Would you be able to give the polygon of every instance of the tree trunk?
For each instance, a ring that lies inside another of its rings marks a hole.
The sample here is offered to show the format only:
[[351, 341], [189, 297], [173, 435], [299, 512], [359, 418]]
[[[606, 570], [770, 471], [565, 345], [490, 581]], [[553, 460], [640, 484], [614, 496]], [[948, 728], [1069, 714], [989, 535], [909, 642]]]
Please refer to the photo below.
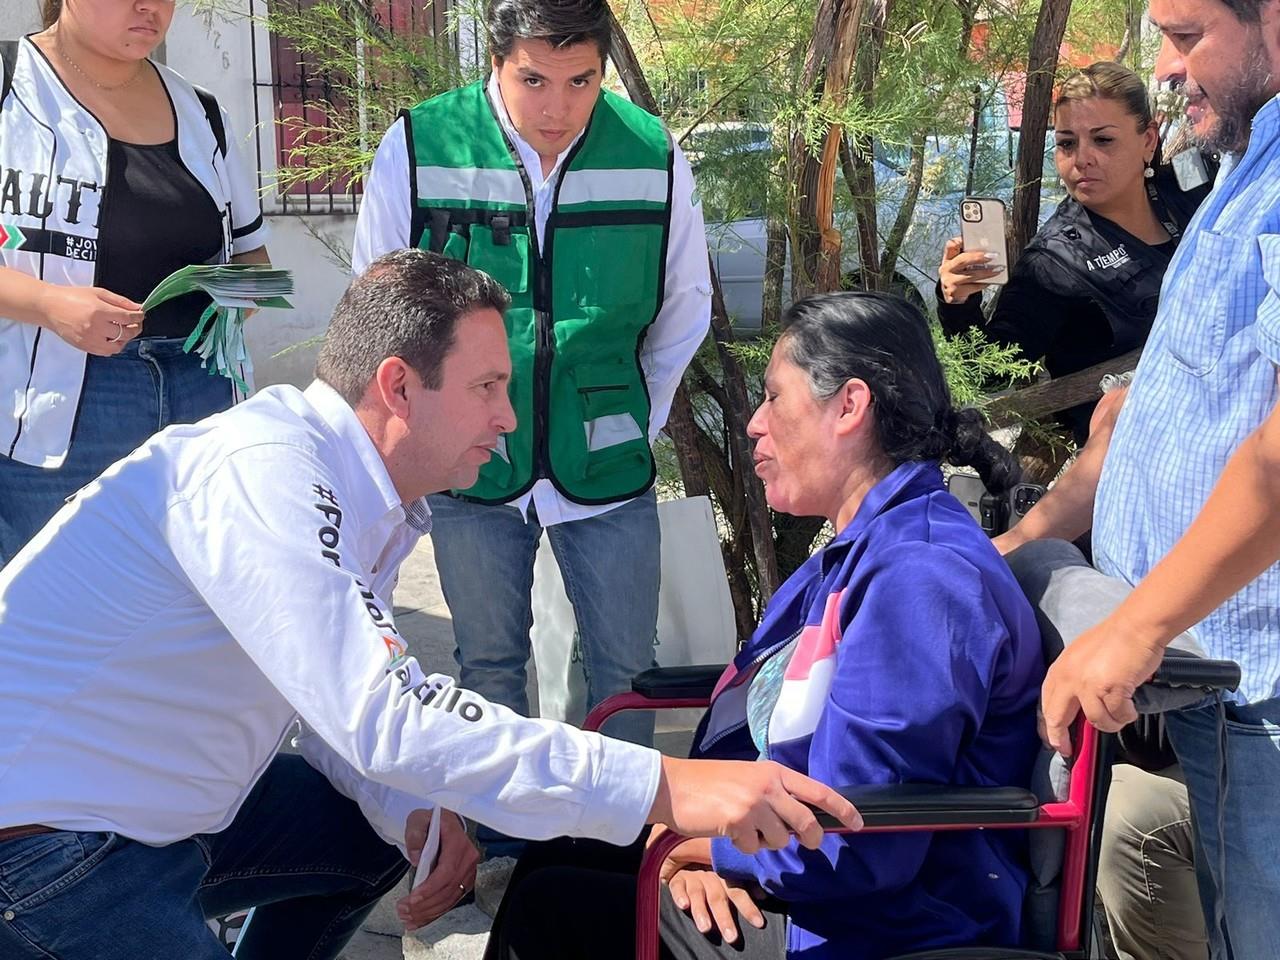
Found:
[[959, 56], [965, 59], [969, 54], [969, 49], [976, 20], [980, 0], [955, 0], [961, 16], [962, 26], [958, 48]]
[[762, 303], [762, 327], [767, 330], [777, 325], [781, 317], [787, 250], [788, 235], [786, 222], [782, 217], [770, 216], [766, 222], [766, 254]]
[[[744, 370], [729, 348], [734, 339], [714, 263], [710, 267], [713, 291], [712, 308], [712, 329], [723, 372], [725, 390], [729, 401], [724, 410], [726, 432], [730, 440], [730, 465], [741, 492], [759, 581], [758, 586], [762, 604], [768, 601], [779, 584], [771, 522], [762, 484], [754, 471], [751, 447], [745, 428], [751, 414]], [[612, 36], [610, 55], [632, 101], [655, 115], [659, 114], [658, 106], [624, 30], [611, 11]], [[726, 515], [734, 514], [733, 504], [721, 503]], [[745, 611], [735, 610], [740, 620]], [[690, 479], [685, 477], [686, 490]]]
[[[839, 158], [848, 188], [851, 192], [856, 216], [860, 281], [863, 289], [874, 291], [887, 290], [887, 280], [881, 276], [876, 176], [873, 162], [874, 146], [872, 139], [864, 134], [855, 132], [848, 137], [840, 136]], [[873, 110], [875, 101], [875, 83], [885, 39], [885, 28], [894, 0], [886, 0], [867, 12], [868, 35], [859, 47], [856, 57], [854, 91], [869, 115]]]
[[[833, 193], [839, 146], [844, 133], [839, 125], [833, 125], [826, 131], [819, 157], [814, 157], [800, 131], [793, 136], [790, 152], [791, 168], [796, 191], [793, 200], [793, 289], [797, 296], [837, 289], [840, 281], [840, 234], [833, 224]], [[810, 91], [815, 104], [825, 99], [838, 106], [844, 102], [853, 73], [862, 21], [869, 4], [878, 4], [880, 0], [819, 0], [813, 36], [806, 52], [802, 89]]]
[[869, 154], [871, 146], [867, 138], [858, 138], [858, 152], [851, 149], [847, 138], [842, 138], [839, 151], [840, 164], [853, 201], [857, 230], [859, 261], [859, 278], [862, 289], [876, 291], [884, 289], [880, 275], [878, 225], [878, 214], [876, 202], [876, 178]]
[[660, 110], [637, 57], [622, 26], [614, 13], [610, 9], [611, 39], [609, 55], [619, 73], [619, 77], [632, 101], [654, 115], [659, 116]]
[[698, 444], [699, 428], [693, 416], [693, 409], [685, 384], [681, 383], [676, 390], [667, 423], [665, 428], [673, 442], [680, 468], [685, 494], [690, 497], [705, 496], [710, 493], [707, 478], [707, 471]]
[[896, 270], [897, 261], [912, 220], [922, 185], [926, 134], [922, 129], [914, 134], [912, 139], [906, 191], [899, 206], [895, 221], [885, 242], [880, 269], [881, 276], [891, 283]]
[[981, 113], [983, 102], [980, 86], [975, 85], [973, 89], [974, 95], [972, 107], [968, 157], [966, 175], [965, 195], [972, 195], [974, 191], [978, 156], [978, 145], [981, 123]]
[[1071, 0], [1043, 0], [1030, 46], [1015, 179], [1015, 188], [1009, 238], [1010, 262], [1016, 261], [1027, 244], [1037, 231], [1044, 155], [1044, 144], [1052, 102], [1054, 82], [1059, 53], [1071, 7]]
[[[971, 118], [970, 136], [966, 175], [966, 194], [973, 194], [976, 171], [978, 140], [982, 104], [981, 87], [975, 84], [973, 88], [973, 107]], [[961, 16], [962, 25], [958, 48], [958, 55], [962, 61], [970, 56], [970, 46], [977, 16], [980, 0], [955, 0]]]
[[[1115, 56], [1115, 62], [1129, 66], [1136, 71], [1141, 72], [1142, 21], [1144, 16], [1144, 0], [1127, 0], [1125, 14], [1126, 28], [1121, 44]], [[1127, 65], [1126, 60], [1132, 61]]]
[[1008, 426], [1021, 420], [1037, 419], [1102, 397], [1100, 382], [1107, 374], [1120, 374], [1134, 369], [1141, 354], [1140, 349], [1102, 362], [1086, 369], [1028, 386], [994, 400], [984, 410], [992, 427]]
[[771, 519], [765, 498], [763, 485], [755, 472], [751, 441], [745, 429], [753, 411], [747, 392], [745, 371], [730, 347], [734, 338], [724, 303], [719, 278], [712, 270], [713, 301], [711, 324], [724, 378], [724, 384], [729, 401], [725, 414], [725, 424], [731, 456], [731, 468], [742, 489], [759, 581], [759, 591], [762, 608], [779, 586], [779, 581]]

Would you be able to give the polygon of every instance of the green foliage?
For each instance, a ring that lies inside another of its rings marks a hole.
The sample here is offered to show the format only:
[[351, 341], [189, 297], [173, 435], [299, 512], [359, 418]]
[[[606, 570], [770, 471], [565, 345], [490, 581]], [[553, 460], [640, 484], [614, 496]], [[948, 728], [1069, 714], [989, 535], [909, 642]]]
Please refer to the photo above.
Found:
[[[479, 10], [465, 3], [450, 9], [447, 32], [437, 37], [395, 32], [367, 0], [320, 0], [301, 9], [290, 3], [269, 2], [263, 24], [276, 35], [287, 38], [322, 93], [303, 105], [303, 109], [281, 121], [285, 136], [294, 144], [290, 152], [291, 167], [279, 171], [278, 182], [283, 189], [297, 182], [310, 181], [324, 186], [364, 177], [381, 136], [403, 108], [477, 78], [479, 70], [462, 66], [457, 52], [459, 17]], [[430, 22], [433, 4], [428, 0], [414, 0], [414, 16], [421, 22]]]
[[[982, 406], [989, 401], [993, 392], [1028, 384], [1039, 372], [1040, 365], [1021, 356], [1018, 347], [992, 343], [976, 328], [954, 337], [947, 337], [936, 323], [931, 325], [935, 348], [956, 407]], [[770, 330], [758, 338], [734, 344], [731, 349], [751, 377], [753, 397], [759, 394], [759, 385], [778, 335], [778, 330]]]
[[1039, 364], [1022, 357], [1018, 347], [993, 343], [985, 338], [981, 331], [973, 329], [954, 337], [944, 336], [939, 326], [933, 325], [935, 346], [956, 407], [984, 406], [993, 391], [1027, 384], [1040, 370]]

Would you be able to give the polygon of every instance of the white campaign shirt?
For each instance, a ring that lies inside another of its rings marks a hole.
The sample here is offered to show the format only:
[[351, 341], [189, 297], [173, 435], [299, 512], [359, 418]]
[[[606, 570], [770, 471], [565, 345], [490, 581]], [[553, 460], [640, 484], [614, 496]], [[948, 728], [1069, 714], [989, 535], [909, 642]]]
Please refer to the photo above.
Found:
[[439, 804], [513, 835], [540, 838], [566, 834], [630, 843], [646, 820], [660, 778], [658, 753], [550, 721], [524, 718], [457, 686], [445, 675], [425, 676], [393, 626], [391, 593], [401, 562], [430, 525], [424, 501], [402, 506], [375, 446], [350, 407], [330, 388], [317, 382], [305, 391], [272, 386], [239, 406], [196, 424], [167, 428], [85, 488], [0, 573], [0, 827], [37, 823], [70, 830], [112, 831], [157, 845], [226, 827], [298, 718], [304, 723], [299, 751], [361, 809], [384, 838], [402, 846], [405, 817], [415, 808]]
[[[711, 293], [708, 254], [701, 204], [696, 195], [693, 175], [686, 157], [676, 144], [673, 170], [672, 211], [666, 264], [664, 303], [647, 333], [640, 357], [650, 399], [649, 439], [652, 443], [667, 421], [674, 395], [686, 368], [706, 335], [710, 323]], [[354, 274], [360, 275], [377, 256], [408, 246], [411, 227], [410, 173], [408, 168], [407, 119], [401, 118], [392, 125], [380, 144], [367, 179], [357, 224], [352, 257]], [[488, 94], [503, 128], [519, 154], [534, 189], [535, 222], [539, 236], [544, 236], [563, 162], [578, 137], [560, 154], [553, 170], [539, 181], [542, 167], [538, 153], [518, 134], [505, 109], [495, 76], [489, 76]], [[599, 505], [583, 505], [564, 498], [545, 477], [513, 503], [525, 516], [532, 501], [542, 526], [596, 516], [622, 505], [625, 501]]]

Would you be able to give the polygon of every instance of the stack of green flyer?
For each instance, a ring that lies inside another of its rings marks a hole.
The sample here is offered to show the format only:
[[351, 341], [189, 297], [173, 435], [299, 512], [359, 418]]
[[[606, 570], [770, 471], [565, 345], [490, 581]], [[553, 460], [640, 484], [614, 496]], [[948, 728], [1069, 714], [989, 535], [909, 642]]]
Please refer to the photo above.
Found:
[[160, 282], [142, 304], [144, 312], [176, 297], [195, 292], [204, 292], [214, 301], [202, 314], [195, 329], [184, 344], [184, 351], [196, 350], [209, 372], [227, 376], [247, 393], [247, 386], [238, 374], [239, 365], [249, 358], [243, 337], [243, 327], [246, 311], [266, 307], [293, 308], [287, 297], [293, 294], [293, 279], [289, 271], [265, 265], [235, 263], [218, 265], [197, 264], [179, 269]]

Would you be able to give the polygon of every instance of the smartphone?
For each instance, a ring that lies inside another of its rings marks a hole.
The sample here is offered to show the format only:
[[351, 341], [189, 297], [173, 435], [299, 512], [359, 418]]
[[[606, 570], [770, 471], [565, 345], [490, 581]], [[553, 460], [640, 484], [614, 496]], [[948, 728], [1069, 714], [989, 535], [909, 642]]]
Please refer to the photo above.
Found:
[[1006, 215], [1004, 203], [998, 198], [965, 197], [961, 202], [961, 235], [964, 252], [983, 251], [995, 256], [990, 266], [1001, 271], [991, 278], [972, 281], [983, 284], [1002, 285], [1008, 283], [1008, 259], [1006, 237]]

